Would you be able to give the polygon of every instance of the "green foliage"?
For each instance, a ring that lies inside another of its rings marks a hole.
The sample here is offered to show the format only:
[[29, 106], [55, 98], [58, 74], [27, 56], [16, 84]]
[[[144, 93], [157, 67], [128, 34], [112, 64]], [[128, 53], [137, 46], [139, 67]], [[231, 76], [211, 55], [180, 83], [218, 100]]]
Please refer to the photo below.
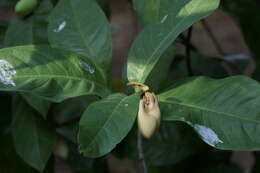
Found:
[[[203, 18], [209, 15], [218, 7], [219, 1], [217, 0], [170, 0], [165, 2], [163, 6], [158, 6], [159, 8], [163, 8], [163, 13], [159, 15], [159, 20], [149, 25], [145, 26], [141, 33], [137, 37], [133, 43], [128, 57], [127, 76], [129, 81], [134, 82], [144, 83], [147, 77], [152, 70], [162, 54], [178, 36], [182, 32], [194, 23]], [[136, 2], [143, 2], [141, 1], [133, 1]]]
[[232, 77], [216, 80], [204, 77], [192, 78], [186, 83], [159, 95], [159, 99], [161, 104], [162, 113], [164, 116], [164, 120], [177, 120], [182, 121], [190, 125], [200, 136], [207, 144], [220, 149], [245, 150], [260, 150], [260, 141], [258, 137], [259, 128], [260, 87], [259, 83], [247, 77], [238, 76], [236, 77]]
[[[156, 134], [150, 139], [143, 139], [142, 145], [145, 159], [151, 172], [205, 173], [224, 172], [238, 172], [242, 171], [228, 163], [230, 152], [221, 150], [260, 150], [259, 134], [260, 130], [260, 86], [258, 82], [247, 77], [239, 76], [230, 77], [223, 62], [229, 66], [233, 74], [242, 74], [249, 60], [247, 56], [233, 55], [218, 57], [201, 55], [194, 47], [190, 53], [190, 62], [186, 52], [184, 56], [174, 41], [182, 33], [196, 22], [212, 14], [219, 7], [219, 0], [133, 0], [132, 4], [138, 17], [142, 29], [132, 44], [128, 57], [124, 77], [116, 80], [110, 75], [112, 52], [111, 29], [109, 21], [108, 0], [40, 0], [34, 9], [24, 4], [17, 9], [27, 17], [15, 16], [8, 24], [0, 20], [0, 46], [6, 47], [0, 49], [0, 138], [0, 172], [53, 172], [53, 150], [56, 143], [57, 134], [65, 141], [63, 147], [69, 152], [64, 158], [73, 172], [108, 172], [106, 164], [108, 157], [96, 158], [111, 154], [137, 160], [140, 153], [135, 122], [139, 107], [139, 101], [144, 96], [143, 92], [131, 93], [129, 86], [126, 90], [130, 92], [122, 93], [122, 88], [127, 86], [126, 82], [136, 82], [148, 85], [150, 90], [146, 92], [154, 92], [158, 97], [162, 120], [161, 125]], [[259, 20], [258, 9], [253, 4], [235, 0], [223, 2], [224, 9], [236, 16], [242, 28], [246, 40], [254, 55], [258, 56], [259, 39], [258, 26]], [[187, 78], [188, 61], [195, 76]], [[0, 5], [15, 5], [16, 1], [2, 0]], [[153, 100], [147, 100], [148, 112], [154, 110], [152, 106]], [[258, 67], [253, 78], [258, 79]], [[180, 39], [186, 43], [184, 34]]]
[[15, 148], [19, 156], [27, 163], [34, 168], [42, 172], [44, 168], [52, 153], [55, 141], [55, 130], [48, 122], [43, 120], [33, 109], [29, 107], [25, 101], [19, 97], [16, 97], [14, 102], [15, 110], [13, 113], [14, 115], [12, 134], [14, 142]]
[[129, 96], [126, 96], [122, 94], [113, 94], [107, 98], [92, 104], [87, 109], [83, 114], [79, 124], [79, 134], [78, 141], [80, 145], [80, 150], [85, 156], [94, 157], [98, 157], [103, 155], [107, 153], [113, 149], [127, 134], [130, 130], [135, 120], [137, 112], [138, 106], [139, 95], [137, 94]]
[[112, 52], [111, 39], [110, 28], [107, 20], [105, 15], [99, 7], [95, 0], [60, 0], [50, 16], [50, 22], [48, 30], [48, 35], [50, 43], [52, 47], [61, 48], [72, 51], [89, 58], [94, 59], [101, 64], [103, 68], [107, 69], [109, 64], [110, 64]]
[[8, 27], [8, 29], [5, 36], [5, 46], [17, 46], [21, 45], [40, 44], [44, 44], [48, 43], [47, 34], [48, 17], [53, 7], [53, 6], [50, 0], [42, 0], [39, 4], [38, 8], [35, 10], [34, 15], [28, 16], [27, 18], [15, 17], [11, 22]]
[[102, 74], [102, 69], [91, 60], [72, 53], [56, 49], [52, 49], [48, 46], [21, 46], [6, 48], [0, 50], [0, 57], [4, 57], [1, 60], [1, 68], [6, 67], [7, 74], [1, 77], [0, 90], [5, 91], [17, 91], [30, 93], [54, 102], [59, 102], [65, 99], [86, 94], [96, 94], [102, 96], [107, 95], [109, 92], [106, 87], [106, 80]]

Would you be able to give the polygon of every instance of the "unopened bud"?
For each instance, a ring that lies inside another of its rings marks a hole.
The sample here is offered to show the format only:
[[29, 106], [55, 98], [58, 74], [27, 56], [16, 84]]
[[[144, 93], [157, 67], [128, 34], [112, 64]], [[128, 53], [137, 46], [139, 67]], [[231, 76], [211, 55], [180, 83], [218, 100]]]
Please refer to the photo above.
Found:
[[138, 122], [138, 126], [139, 130], [141, 133], [145, 138], [149, 138], [153, 136], [160, 125], [160, 119], [161, 115], [159, 107], [157, 98], [155, 94], [150, 92], [145, 92], [142, 99], [141, 99], [139, 103]]

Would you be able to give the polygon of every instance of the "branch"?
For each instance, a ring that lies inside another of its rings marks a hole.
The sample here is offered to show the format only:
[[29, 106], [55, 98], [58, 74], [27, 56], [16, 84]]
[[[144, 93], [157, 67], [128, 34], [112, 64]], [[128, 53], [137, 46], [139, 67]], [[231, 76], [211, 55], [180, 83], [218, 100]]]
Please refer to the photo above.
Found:
[[142, 136], [141, 134], [138, 129], [137, 136], [137, 146], [139, 158], [139, 163], [140, 173], [148, 173], [147, 168], [145, 161], [143, 149], [142, 138]]
[[187, 38], [182, 34], [184, 33], [181, 33], [178, 38], [180, 39], [178, 40], [176, 40], [176, 42], [181, 44], [185, 45], [189, 44], [191, 50], [197, 52], [198, 52], [197, 48], [190, 42], [187, 41]]
[[193, 74], [191, 64], [191, 56], [190, 58], [191, 52], [191, 45], [190, 47], [191, 43], [190, 45], [192, 34], [192, 29], [193, 31], [192, 25], [188, 30], [187, 38], [186, 49], [186, 65], [188, 73], [189, 76], [193, 76]]

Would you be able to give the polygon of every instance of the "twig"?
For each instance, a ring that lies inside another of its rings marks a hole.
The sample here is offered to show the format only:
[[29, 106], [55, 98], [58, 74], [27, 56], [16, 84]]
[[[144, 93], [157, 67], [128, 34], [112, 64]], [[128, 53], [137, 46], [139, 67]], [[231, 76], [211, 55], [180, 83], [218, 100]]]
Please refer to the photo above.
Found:
[[216, 38], [214, 34], [210, 28], [208, 24], [204, 18], [202, 21], [202, 24], [209, 37], [210, 37], [213, 42], [213, 43], [215, 46], [217, 50], [221, 56], [225, 56], [225, 53], [221, 46]]
[[193, 31], [192, 25], [188, 30], [187, 38], [186, 49], [186, 65], [188, 73], [189, 76], [193, 76], [193, 74], [191, 64], [191, 56], [190, 58], [191, 52], [191, 48], [190, 43], [192, 35], [192, 29]]
[[148, 173], [147, 171], [147, 167], [145, 161], [143, 147], [142, 140], [142, 136], [140, 132], [139, 131], [138, 129], [137, 136], [137, 146], [139, 158], [139, 163], [140, 161], [139, 165], [140, 169], [140, 173]]
[[190, 42], [187, 41], [187, 38], [182, 34], [184, 33], [181, 33], [178, 38], [180, 39], [178, 40], [177, 38], [176, 42], [182, 44], [186, 45], [189, 44], [191, 50], [197, 52], [198, 52], [197, 48]]

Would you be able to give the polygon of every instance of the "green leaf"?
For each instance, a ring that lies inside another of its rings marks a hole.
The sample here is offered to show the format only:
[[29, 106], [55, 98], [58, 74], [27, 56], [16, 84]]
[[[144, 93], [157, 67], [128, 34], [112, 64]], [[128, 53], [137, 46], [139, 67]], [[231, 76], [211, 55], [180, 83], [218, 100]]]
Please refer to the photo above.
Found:
[[217, 8], [219, 4], [219, 0], [169, 0], [165, 2], [161, 9], [160, 19], [155, 23], [146, 26], [142, 32], [138, 36], [134, 42], [131, 48], [128, 58], [128, 63], [127, 72], [128, 80], [132, 82], [137, 82], [144, 83], [147, 77], [152, 70], [162, 54], [170, 45], [175, 39], [178, 35], [194, 23], [199, 20], [209, 15]]
[[28, 104], [40, 113], [43, 117], [45, 120], [47, 117], [47, 115], [51, 105], [52, 104], [48, 101], [31, 94], [27, 93], [25, 94], [27, 95], [23, 94], [22, 93], [22, 97], [26, 100]]
[[249, 78], [241, 76], [237, 76], [216, 80], [204, 77], [192, 78], [186, 83], [159, 95], [160, 105], [164, 121], [165, 120], [175, 120], [182, 121], [193, 127], [200, 136], [207, 144], [220, 149], [243, 150], [256, 150], [260, 149], [260, 141], [259, 137], [260, 127], [260, 87], [259, 83]]
[[[32, 15], [26, 18], [15, 17], [11, 22], [8, 28], [7, 32], [5, 36], [5, 46], [15, 46], [22, 45], [39, 44], [48, 43], [47, 31], [47, 27], [48, 23], [47, 19], [53, 7], [51, 1], [49, 0], [41, 0], [39, 5]], [[23, 94], [23, 98], [45, 118], [46, 118], [48, 110], [49, 110], [50, 104], [48, 101], [44, 100], [33, 95], [26, 93], [28, 94]]]
[[150, 88], [153, 92], [157, 92], [158, 90], [162, 88], [162, 84], [164, 83], [167, 78], [167, 74], [169, 73], [171, 66], [175, 56], [175, 46], [171, 45], [162, 55], [160, 58], [160, 59], [151, 72], [148, 76], [147, 79], [146, 83]]
[[110, 29], [109, 24], [104, 13], [100, 8], [95, 0], [61, 0], [57, 5], [53, 11], [50, 17], [50, 22], [48, 30], [49, 39], [51, 46], [57, 48], [61, 48], [72, 51], [89, 58], [96, 59], [94, 60], [102, 65], [102, 67], [107, 69], [109, 64], [110, 64], [112, 52], [111, 39]]
[[[162, 121], [159, 129], [157, 133], [150, 139], [143, 139], [143, 145], [144, 155], [146, 162], [149, 166], [162, 166], [180, 163], [183, 160], [197, 153], [204, 151], [209, 148], [209, 147], [200, 140], [196, 133], [192, 131], [192, 128], [185, 124], [181, 122], [176, 122]], [[138, 160], [137, 137], [137, 130], [132, 130], [129, 134], [123, 141], [115, 150], [117, 155], [121, 158], [126, 158], [134, 160]]]
[[0, 90], [5, 91], [16, 91], [29, 93], [51, 101], [58, 102], [65, 100], [65, 99], [82, 95], [95, 94], [102, 96], [106, 96], [109, 92], [106, 88], [106, 80], [103, 76], [100, 68], [90, 60], [87, 59], [72, 53], [51, 48], [47, 46], [20, 46], [16, 47], [6, 48], [0, 50], [0, 71], [1, 69], [0, 77]]
[[146, 160], [149, 165], [161, 166], [164, 165], [175, 164], [196, 153], [206, 148], [200, 141], [196, 134], [192, 133], [192, 129], [186, 126], [179, 122], [164, 122], [160, 127], [160, 129], [156, 135], [152, 138], [144, 141], [144, 152]]
[[132, 127], [136, 117], [140, 95], [136, 94], [130, 96], [126, 96], [122, 94], [113, 94], [103, 100], [94, 103], [90, 105], [84, 113], [82, 119], [80, 120], [79, 135], [78, 139], [80, 147], [80, 151], [86, 156], [91, 157], [98, 157], [103, 155], [111, 151], [128, 133]]
[[15, 109], [14, 112], [14, 120], [13, 124], [12, 133], [14, 141], [15, 148], [19, 156], [28, 164], [39, 171], [43, 171], [44, 168], [52, 153], [55, 141], [55, 129], [50, 126], [47, 121], [45, 121], [29, 106], [27, 104], [21, 97], [16, 97], [14, 104]]
[[6, 33], [5, 38], [4, 44], [8, 47], [11, 46], [26, 45], [33, 44], [39, 44], [48, 43], [47, 31], [48, 19], [49, 14], [53, 8], [52, 4], [50, 0], [42, 0], [39, 6], [35, 11], [30, 17], [26, 18], [15, 17], [11, 22]]

